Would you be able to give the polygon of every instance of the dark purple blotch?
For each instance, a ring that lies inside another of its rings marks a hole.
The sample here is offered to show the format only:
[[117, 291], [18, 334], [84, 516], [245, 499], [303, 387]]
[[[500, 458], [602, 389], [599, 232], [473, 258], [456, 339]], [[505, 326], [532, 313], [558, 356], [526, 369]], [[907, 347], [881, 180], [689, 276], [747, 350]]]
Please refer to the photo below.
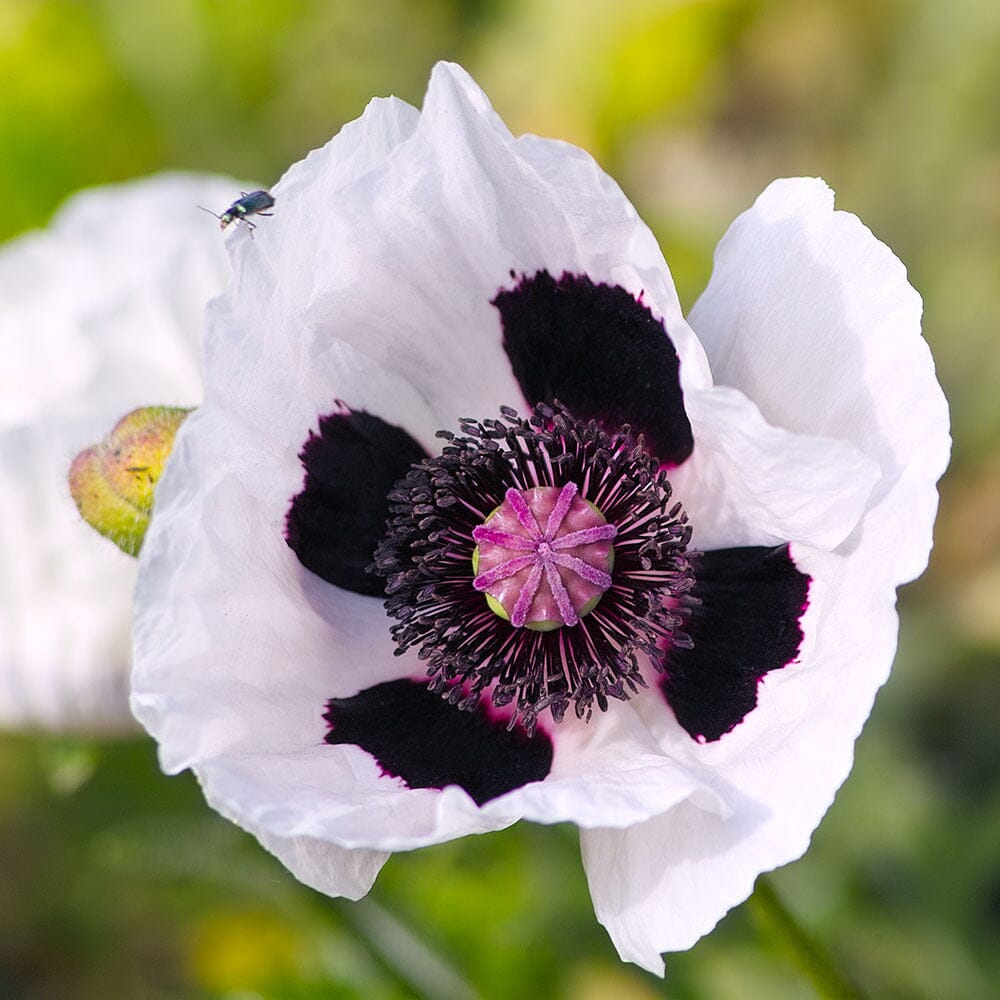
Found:
[[774, 548], [756, 547], [725, 549], [705, 553], [693, 559], [695, 583], [692, 593], [702, 603], [692, 608], [685, 630], [693, 641], [693, 648], [670, 647], [665, 654], [665, 676], [659, 685], [682, 728], [701, 742], [717, 741], [742, 721], [757, 705], [757, 686], [766, 673], [790, 664], [797, 657], [803, 637], [800, 621], [808, 605], [810, 577], [797, 569], [786, 545]]
[[679, 377], [679, 358], [663, 324], [625, 288], [594, 282], [585, 275], [565, 273], [557, 280], [545, 270], [521, 278], [513, 288], [499, 291], [492, 304], [499, 310], [503, 331], [503, 345], [519, 385], [530, 405], [558, 400], [578, 419], [596, 419], [612, 432], [625, 423], [645, 435], [648, 450], [666, 465], [679, 465], [692, 453], [693, 441], [691, 427], [685, 411]]
[[404, 679], [380, 683], [351, 697], [330, 699], [324, 717], [330, 725], [326, 743], [357, 745], [372, 756], [386, 774], [401, 778], [409, 787], [442, 789], [449, 785], [460, 785], [479, 806], [525, 784], [544, 779], [551, 769], [553, 753], [551, 739], [538, 729], [530, 738], [519, 725], [508, 731], [504, 720], [488, 712], [482, 704], [473, 711], [459, 710], [419, 681]]
[[369, 413], [345, 409], [319, 419], [319, 433], [311, 432], [299, 456], [305, 470], [304, 488], [292, 499], [286, 519], [286, 539], [302, 565], [329, 583], [360, 594], [383, 596], [385, 580], [365, 571], [384, 532], [389, 511], [387, 495], [395, 482], [405, 476], [412, 465], [427, 457], [424, 449], [404, 430]]

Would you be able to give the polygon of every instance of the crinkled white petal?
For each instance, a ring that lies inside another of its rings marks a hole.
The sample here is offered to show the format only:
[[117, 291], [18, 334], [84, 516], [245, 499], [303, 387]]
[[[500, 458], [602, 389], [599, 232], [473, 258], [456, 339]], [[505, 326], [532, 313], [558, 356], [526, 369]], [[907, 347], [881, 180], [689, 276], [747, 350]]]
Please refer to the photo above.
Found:
[[201, 314], [209, 297], [223, 290], [229, 271], [217, 223], [196, 206], [226, 206], [238, 192], [238, 183], [215, 177], [167, 174], [145, 180], [82, 192], [61, 208], [48, 230], [22, 236], [0, 249], [0, 546], [0, 725], [79, 730], [119, 729], [134, 726], [127, 705], [130, 605], [136, 563], [82, 522], [66, 487], [69, 466], [76, 453], [104, 436], [121, 415], [142, 404], [194, 405], [200, 398], [199, 349]]
[[389, 853], [364, 849], [345, 849], [328, 841], [302, 837], [283, 838], [264, 830], [252, 829], [238, 815], [227, 815], [224, 805], [209, 800], [215, 809], [257, 837], [261, 844], [287, 867], [299, 881], [327, 895], [358, 900], [368, 893]]
[[[380, 601], [331, 586], [302, 567], [283, 537], [289, 499], [301, 490], [303, 475], [295, 450], [269, 455], [222, 411], [203, 405], [183, 425], [157, 493], [157, 510], [143, 547], [135, 610], [133, 708], [138, 718], [159, 739], [162, 766], [171, 773], [223, 754], [253, 752], [264, 746], [278, 753], [323, 741], [322, 713], [329, 697], [352, 695], [360, 688], [405, 675], [410, 668], [394, 657]], [[211, 785], [211, 770], [203, 778]]]
[[684, 401], [692, 426], [696, 445], [692, 456], [669, 476], [675, 497], [683, 503], [693, 526], [692, 546], [704, 550], [751, 545], [778, 545], [792, 539], [826, 549], [834, 549], [851, 533], [864, 512], [880, 473], [877, 463], [848, 441], [790, 432], [768, 424], [753, 403], [737, 390], [721, 386], [689, 393]]
[[329, 896], [345, 896], [349, 899], [360, 899], [368, 894], [389, 855], [386, 851], [353, 850], [332, 844], [327, 840], [315, 840], [308, 837], [278, 837], [264, 830], [257, 832], [257, 839], [300, 881], [319, 892], [324, 892]]
[[[244, 232], [231, 238], [237, 277], [233, 293], [216, 305], [206, 359], [207, 382], [236, 412], [264, 427], [281, 418], [290, 387], [299, 381], [313, 359], [340, 342], [369, 357], [378, 367], [414, 388], [433, 418], [425, 429], [421, 413], [405, 425], [417, 434], [455, 425], [458, 416], [494, 416], [502, 403], [524, 409], [525, 403], [502, 348], [499, 314], [490, 301], [518, 275], [548, 268], [556, 276], [567, 270], [627, 287], [664, 320], [681, 356], [684, 384], [709, 384], [705, 356], [683, 319], [669, 273], [654, 238], [620, 190], [585, 153], [565, 144], [530, 137], [514, 140], [473, 81], [457, 66], [442, 64], [435, 68], [421, 115], [399, 101], [372, 103], [363, 118], [294, 168], [272, 189], [277, 201], [274, 218], [261, 221], [252, 242]], [[358, 407], [364, 387], [344, 378], [333, 379], [327, 391]]]
[[728, 802], [731, 812], [725, 819], [683, 806], [628, 830], [581, 831], [584, 860], [596, 912], [624, 958], [661, 973], [660, 952], [687, 949], [730, 909], [750, 895], [756, 876], [799, 857], [851, 768], [854, 742], [870, 712], [876, 689], [886, 680], [896, 645], [895, 594], [859, 559], [793, 545], [795, 564], [813, 577], [809, 607], [803, 619], [804, 642], [796, 663], [767, 675], [758, 689], [759, 704], [734, 730], [715, 743], [697, 744], [678, 725], [664, 703], [651, 696], [636, 705], [667, 752]]
[[322, 893], [358, 900], [367, 894], [388, 857], [388, 852], [359, 849], [345, 849], [327, 841], [307, 838], [279, 838], [263, 830], [256, 834], [262, 845], [283, 863], [299, 881]]
[[715, 273], [691, 320], [706, 341], [716, 377], [748, 393], [771, 422], [801, 433], [840, 437], [878, 462], [880, 473], [859, 525], [831, 553], [797, 543], [790, 550], [797, 566], [812, 577], [799, 657], [794, 664], [767, 675], [758, 689], [759, 706], [720, 741], [701, 746], [686, 736], [662, 701], [646, 696], [636, 706], [667, 751], [727, 798], [733, 813], [724, 820], [683, 805], [628, 831], [583, 831], [583, 852], [596, 910], [623, 956], [653, 971], [662, 971], [660, 952], [687, 948], [751, 892], [756, 875], [799, 857], [852, 765], [854, 744], [894, 658], [897, 631], [895, 586], [921, 570], [927, 558], [938, 480], [949, 452], [947, 412], [920, 329], [919, 299], [907, 283], [901, 264], [853, 216], [832, 212], [832, 196], [820, 182], [794, 181], [773, 184], [750, 212], [738, 219], [717, 252]]
[[594, 829], [581, 831], [582, 856], [598, 920], [607, 928], [622, 960], [633, 962], [657, 976], [665, 973], [661, 952], [668, 950], [664, 942], [671, 941], [670, 951], [688, 947], [711, 928], [733, 903], [736, 886], [744, 899], [758, 872], [767, 868], [763, 857], [747, 856], [745, 844], [754, 842], [751, 836], [760, 817], [742, 809], [738, 821], [724, 819], [684, 801], [663, 814], [625, 829]]
[[712, 280], [692, 311], [690, 321], [706, 348], [716, 383], [736, 387], [756, 403], [769, 423], [796, 432], [843, 439], [877, 461], [883, 474], [870, 502], [869, 535], [878, 535], [882, 565], [878, 571], [896, 585], [918, 576], [927, 563], [937, 496], [934, 485], [947, 465], [950, 445], [947, 404], [936, 380], [930, 351], [920, 335], [921, 298], [908, 283], [904, 266], [853, 214], [833, 210], [833, 192], [819, 179], [792, 179], [773, 182], [750, 209], [735, 221], [717, 248]]
[[[276, 199], [273, 218], [260, 220], [253, 241], [245, 229], [232, 227], [228, 242], [235, 275], [230, 294], [211, 303], [208, 321], [212, 333], [205, 343], [206, 402], [230, 409], [247, 429], [253, 428], [284, 448], [297, 449], [318, 415], [331, 412], [339, 396], [355, 408], [368, 408], [389, 421], [412, 415], [409, 432], [431, 438], [439, 424], [418, 410], [427, 408], [418, 393], [398, 377], [393, 384], [404, 394], [398, 412], [387, 414], [378, 409], [396, 399], [396, 394], [383, 392], [386, 375], [362, 338], [339, 340], [323, 318], [314, 329], [308, 313], [309, 304], [356, 254], [348, 243], [335, 249], [320, 246], [315, 235], [323, 220], [340, 215], [344, 190], [376, 169], [414, 131], [420, 113], [404, 102], [393, 98], [372, 100], [361, 118], [345, 126], [329, 143], [290, 168], [271, 192]], [[382, 309], [385, 291], [365, 280], [373, 306]], [[380, 375], [374, 393], [364, 373], [366, 365]], [[356, 377], [340, 377], [341, 354], [349, 355], [344, 364]]]
[[607, 827], [624, 828], [645, 820], [678, 803], [689, 802], [694, 808], [725, 817], [731, 810], [724, 795], [707, 784], [696, 771], [679, 762], [661, 748], [643, 720], [630, 704], [612, 704], [606, 713], [597, 714], [587, 723], [571, 717], [554, 729], [554, 758], [551, 772], [545, 781], [525, 786], [483, 807], [488, 812], [502, 812], [543, 823], [572, 822], [582, 828]]

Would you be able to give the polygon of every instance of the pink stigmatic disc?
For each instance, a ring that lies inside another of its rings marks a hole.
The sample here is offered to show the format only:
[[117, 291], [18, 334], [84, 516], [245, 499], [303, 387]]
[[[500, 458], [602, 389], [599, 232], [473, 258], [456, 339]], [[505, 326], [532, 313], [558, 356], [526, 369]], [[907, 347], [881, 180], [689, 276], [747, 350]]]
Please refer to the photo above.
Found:
[[503, 503], [472, 534], [479, 546], [474, 587], [494, 599], [490, 606], [500, 615], [500, 607], [513, 626], [546, 630], [574, 624], [595, 607], [602, 594], [611, 586], [612, 543], [617, 531], [596, 507], [581, 498], [574, 482], [560, 487], [548, 486], [522, 490], [508, 489]]

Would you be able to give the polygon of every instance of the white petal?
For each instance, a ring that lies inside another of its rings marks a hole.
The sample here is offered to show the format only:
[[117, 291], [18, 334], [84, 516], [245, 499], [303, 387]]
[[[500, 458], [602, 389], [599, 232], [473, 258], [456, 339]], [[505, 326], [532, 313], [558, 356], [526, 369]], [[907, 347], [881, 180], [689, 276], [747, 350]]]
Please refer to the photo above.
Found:
[[690, 321], [704, 343], [716, 382], [738, 388], [754, 401], [769, 422], [796, 432], [845, 439], [878, 462], [883, 475], [872, 496], [869, 530], [881, 538], [884, 577], [896, 584], [911, 580], [926, 566], [937, 499], [934, 485], [947, 464], [949, 445], [947, 408], [926, 343], [920, 337], [921, 300], [908, 283], [902, 263], [853, 215], [833, 210], [833, 193], [818, 179], [776, 180], [732, 226], [718, 247], [712, 280], [692, 311]]
[[756, 875], [799, 857], [851, 766], [855, 740], [888, 673], [896, 645], [895, 586], [920, 572], [926, 561], [936, 500], [935, 484], [948, 458], [947, 412], [919, 326], [920, 304], [897, 260], [853, 216], [832, 212], [832, 195], [820, 181], [776, 182], [734, 225], [718, 249], [712, 282], [692, 314], [692, 325], [704, 339], [716, 379], [749, 395], [769, 422], [792, 432], [844, 439], [878, 462], [881, 474], [858, 526], [830, 553], [796, 543], [791, 550], [797, 566], [813, 578], [802, 625], [805, 638], [796, 663], [767, 675], [759, 689], [759, 706], [720, 741], [702, 746], [687, 738], [663, 704], [650, 697], [636, 705], [666, 750], [727, 799], [733, 813], [724, 819], [684, 804], [627, 831], [583, 831], [583, 854], [597, 911], [623, 956], [660, 973], [659, 952], [687, 948], [730, 908], [750, 895]]
[[[318, 742], [322, 740], [321, 714], [328, 698], [353, 694], [361, 687], [407, 674], [413, 667], [394, 658], [381, 601], [333, 587], [303, 568], [284, 540], [284, 526], [290, 498], [301, 489], [302, 473], [294, 448], [270, 454], [252, 433], [232, 423], [225, 412], [204, 405], [190, 416], [180, 432], [157, 494], [157, 511], [142, 550], [136, 599], [133, 704], [139, 719], [160, 739], [163, 767], [175, 772], [232, 746], [257, 750], [286, 710], [297, 714], [279, 734], [284, 740], [317, 742], [307, 731], [318, 723]], [[196, 692], [206, 688], [215, 692], [211, 700]], [[221, 715], [217, 729], [211, 711]], [[273, 697], [289, 699], [277, 706]]]
[[[587, 155], [564, 144], [528, 138], [515, 141], [471, 79], [458, 67], [442, 64], [435, 69], [418, 125], [396, 105], [370, 107], [363, 121], [297, 166], [272, 190], [277, 200], [274, 218], [259, 226], [252, 243], [246, 235], [232, 238], [238, 277], [234, 294], [217, 306], [207, 360], [208, 382], [225, 386], [240, 371], [239, 394], [244, 400], [265, 397], [276, 379], [299, 378], [310, 360], [339, 340], [366, 355], [382, 370], [413, 386], [433, 416], [429, 430], [452, 426], [461, 415], [492, 415], [503, 402], [523, 409], [524, 402], [501, 345], [499, 315], [490, 302], [511, 281], [509, 272], [572, 271], [629, 288], [665, 321], [682, 358], [684, 383], [707, 384], [707, 367], [700, 347], [684, 322], [667, 268], [652, 236], [618, 188]], [[268, 370], [247, 370], [248, 336], [267, 337]], [[335, 378], [327, 390], [357, 407], [363, 386]], [[341, 164], [349, 141], [353, 158], [364, 165], [345, 179]], [[394, 127], [364, 123], [376, 122], [392, 108]], [[365, 143], [373, 147], [366, 156], [355, 151]]]
[[896, 648], [895, 596], [864, 559], [793, 546], [795, 563], [813, 577], [809, 607], [802, 623], [805, 638], [797, 663], [767, 675], [758, 690], [760, 704], [731, 732], [715, 743], [695, 744], [665, 710], [649, 698], [639, 707], [664, 748], [727, 801], [732, 813], [724, 818], [683, 805], [630, 830], [583, 831], [581, 843], [596, 911], [623, 956], [653, 971], [660, 971], [659, 952], [686, 949], [751, 892], [756, 876], [802, 856], [813, 832], [851, 768], [854, 742], [869, 714], [877, 687], [885, 681]]
[[[362, 849], [345, 849], [327, 841], [304, 837], [282, 838], [267, 831], [248, 828], [248, 832], [254, 834], [263, 846], [283, 863], [299, 881], [326, 895], [358, 900], [369, 892], [378, 874], [388, 857], [388, 853]], [[239, 824], [239, 817], [229, 817]]]
[[65, 204], [48, 230], [19, 238], [0, 250], [0, 546], [4, 556], [0, 579], [0, 725], [80, 730], [124, 729], [134, 725], [127, 708], [130, 602], [136, 564], [80, 520], [65, 483], [70, 463], [78, 451], [103, 437], [119, 417], [141, 404], [191, 405], [199, 400], [198, 347], [202, 311], [208, 298], [223, 288], [229, 272], [217, 224], [196, 206], [228, 204], [239, 184], [220, 178], [167, 174], [145, 180], [84, 192]]
[[758, 705], [734, 730], [715, 743], [697, 744], [680, 728], [664, 703], [652, 695], [636, 700], [635, 704], [666, 753], [725, 800], [732, 812], [724, 818], [683, 803], [662, 816], [627, 830], [582, 831], [584, 860], [597, 913], [624, 958], [661, 973], [660, 952], [687, 949], [731, 908], [750, 895], [756, 876], [799, 857], [851, 768], [854, 742], [868, 716], [878, 687], [886, 681], [895, 651], [897, 624], [894, 581], [887, 579], [886, 560], [877, 520], [869, 513], [835, 553], [796, 544], [790, 550], [797, 566], [811, 577], [808, 609], [802, 620], [804, 639], [797, 662], [767, 675], [758, 688]]
[[747, 868], [751, 869], [750, 886], [764, 863], [758, 858], [747, 858], [744, 846], [748, 824], [727, 822], [689, 802], [682, 802], [666, 813], [626, 829], [581, 829], [581, 851], [597, 919], [607, 930], [622, 960], [633, 962], [655, 975], [664, 975], [661, 951], [686, 949], [707, 932], [732, 905], [748, 895]]
[[692, 546], [705, 550], [748, 545], [774, 545], [793, 540], [832, 550], [855, 528], [867, 505], [872, 489], [880, 476], [878, 464], [847, 441], [789, 432], [767, 424], [756, 407], [739, 392], [723, 386], [689, 393], [685, 402], [694, 433], [695, 449], [690, 459], [670, 474], [676, 498], [683, 502], [694, 528]]
[[677, 803], [688, 801], [696, 808], [724, 816], [731, 812], [724, 797], [703, 782], [698, 775], [663, 751], [631, 704], [612, 703], [607, 713], [597, 713], [588, 724], [574, 718], [567, 718], [552, 732], [555, 751], [551, 773], [544, 781], [527, 785], [485, 805], [484, 811], [544, 823], [571, 822], [581, 827], [629, 827], [659, 813]]

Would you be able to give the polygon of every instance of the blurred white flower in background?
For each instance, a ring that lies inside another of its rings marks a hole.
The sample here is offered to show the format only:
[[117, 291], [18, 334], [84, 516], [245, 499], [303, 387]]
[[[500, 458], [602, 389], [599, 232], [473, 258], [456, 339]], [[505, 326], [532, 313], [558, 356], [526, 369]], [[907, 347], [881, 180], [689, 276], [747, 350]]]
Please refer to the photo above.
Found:
[[168, 173], [128, 183], [92, 189], [74, 196], [57, 214], [47, 230], [29, 233], [0, 248], [0, 693], [0, 727], [34, 727], [74, 732], [124, 731], [134, 725], [127, 706], [131, 599], [136, 562], [84, 524], [70, 496], [66, 475], [75, 453], [103, 437], [123, 414], [141, 404], [195, 405], [201, 398], [200, 341], [204, 304], [225, 288], [230, 270], [217, 225], [198, 205], [220, 211], [238, 195], [240, 183], [219, 177]]

